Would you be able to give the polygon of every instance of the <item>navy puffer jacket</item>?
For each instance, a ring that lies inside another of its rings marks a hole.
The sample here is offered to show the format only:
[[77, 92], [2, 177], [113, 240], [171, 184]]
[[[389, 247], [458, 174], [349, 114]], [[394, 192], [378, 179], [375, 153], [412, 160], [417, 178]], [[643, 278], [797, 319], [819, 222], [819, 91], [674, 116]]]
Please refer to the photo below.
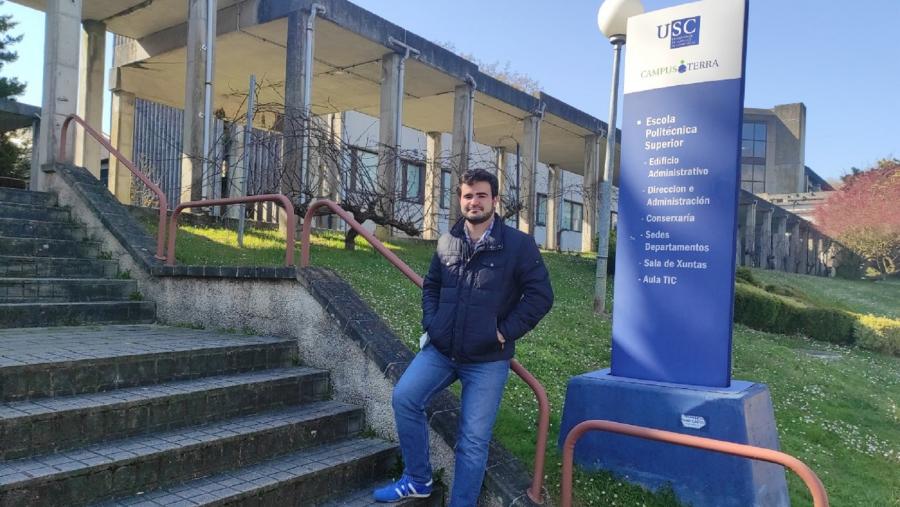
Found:
[[[469, 257], [468, 262], [464, 259], [467, 248], [463, 220], [459, 220], [449, 232], [441, 236], [427, 275], [424, 279], [422, 300], [423, 314], [422, 324], [434, 347], [452, 360], [460, 362], [484, 362], [510, 359], [514, 355], [515, 341], [534, 328], [552, 307], [553, 295], [548, 273], [533, 237], [506, 225], [495, 214], [492, 232]], [[501, 348], [496, 333], [499, 328], [507, 343]]]

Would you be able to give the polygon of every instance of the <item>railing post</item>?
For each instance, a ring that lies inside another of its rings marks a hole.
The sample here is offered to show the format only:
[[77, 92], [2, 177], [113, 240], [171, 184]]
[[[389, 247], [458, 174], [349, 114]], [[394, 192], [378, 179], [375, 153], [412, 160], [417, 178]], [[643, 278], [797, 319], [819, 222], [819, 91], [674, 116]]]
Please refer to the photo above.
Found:
[[291, 200], [282, 194], [266, 194], [261, 195], [232, 198], [193, 201], [179, 204], [173, 212], [171, 221], [168, 225], [168, 243], [167, 248], [168, 258], [166, 264], [174, 267], [176, 258], [175, 253], [176, 246], [177, 220], [183, 209], [196, 207], [224, 205], [270, 201], [280, 203], [286, 212], [287, 220], [286, 240], [285, 265], [290, 266], [294, 265], [296, 218]]
[[524, 380], [534, 393], [538, 402], [538, 427], [534, 463], [534, 472], [531, 486], [527, 493], [528, 497], [537, 504], [543, 504], [543, 475], [547, 440], [549, 428], [549, 402], [546, 391], [536, 378], [516, 360], [512, 359], [510, 363], [511, 369]]
[[61, 129], [61, 141], [59, 147], [57, 159], [60, 163], [66, 160], [66, 143], [69, 125], [73, 120], [84, 129], [85, 133], [92, 137], [124, 165], [152, 191], [157, 196], [159, 205], [159, 216], [157, 238], [157, 249], [155, 257], [160, 260], [166, 260], [165, 253], [165, 237], [168, 202], [166, 196], [157, 185], [135, 167], [131, 161], [104, 139], [102, 135], [89, 125], [81, 117], [71, 113], [63, 122]]
[[778, 464], [792, 470], [803, 480], [812, 495], [814, 507], [829, 507], [829, 502], [824, 485], [812, 470], [800, 460], [783, 452], [749, 445], [649, 428], [605, 420], [587, 420], [578, 424], [570, 430], [564, 442], [561, 484], [561, 507], [572, 507], [572, 490], [574, 450], [576, 444], [583, 434], [593, 430], [622, 434], [634, 437], [700, 449]]

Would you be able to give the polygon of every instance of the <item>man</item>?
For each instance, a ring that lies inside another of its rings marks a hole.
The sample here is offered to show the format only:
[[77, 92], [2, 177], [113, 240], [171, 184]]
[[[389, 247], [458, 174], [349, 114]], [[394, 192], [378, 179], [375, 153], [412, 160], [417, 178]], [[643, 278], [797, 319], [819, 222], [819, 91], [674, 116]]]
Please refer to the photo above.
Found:
[[481, 168], [465, 172], [460, 178], [458, 195], [463, 216], [439, 241], [423, 286], [422, 307], [426, 343], [402, 376], [393, 392], [393, 408], [405, 466], [403, 476], [396, 482], [373, 492], [377, 501], [392, 502], [411, 497], [428, 497], [432, 490], [432, 468], [429, 460], [428, 427], [425, 408], [434, 395], [458, 379], [462, 385], [460, 421], [455, 456], [455, 478], [450, 497], [450, 507], [471, 507], [476, 505], [483, 480], [491, 435], [517, 340], [531, 330], [552, 307], [553, 296], [548, 273], [532, 237], [504, 224], [494, 211], [498, 201], [498, 184], [495, 176]]

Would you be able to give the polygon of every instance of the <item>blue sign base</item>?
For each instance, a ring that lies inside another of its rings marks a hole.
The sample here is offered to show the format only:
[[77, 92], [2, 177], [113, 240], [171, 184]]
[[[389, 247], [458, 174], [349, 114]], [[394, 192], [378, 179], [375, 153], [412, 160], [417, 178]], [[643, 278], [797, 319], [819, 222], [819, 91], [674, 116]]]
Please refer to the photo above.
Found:
[[[606, 369], [573, 377], [568, 384], [559, 440], [560, 448], [569, 430], [584, 420], [603, 419], [681, 433], [776, 449], [779, 444], [770, 395], [766, 385], [733, 380], [730, 387], [722, 388], [665, 383], [613, 376]], [[785, 472], [780, 465], [605, 432], [589, 432], [580, 439], [575, 450], [575, 462], [583, 468], [609, 471], [626, 480], [652, 490], [671, 485], [678, 499], [695, 507], [712, 506], [720, 507], [757, 505], [789, 506]]]

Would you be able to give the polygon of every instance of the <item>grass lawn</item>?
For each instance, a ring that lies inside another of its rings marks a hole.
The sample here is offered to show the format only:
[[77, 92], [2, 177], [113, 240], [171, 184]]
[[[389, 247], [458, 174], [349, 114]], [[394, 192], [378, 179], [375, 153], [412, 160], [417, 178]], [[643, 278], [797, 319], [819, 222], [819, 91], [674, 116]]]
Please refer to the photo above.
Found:
[[764, 284], [783, 285], [803, 292], [811, 303], [820, 306], [830, 306], [857, 313], [869, 314], [900, 319], [900, 280], [873, 281], [869, 280], [848, 280], [778, 272], [759, 269], [752, 269], [753, 275]]
[[[827, 487], [833, 506], [900, 506], [900, 359], [811, 341], [799, 337], [769, 334], [736, 325], [734, 333], [734, 378], [768, 383], [772, 393], [782, 449], [804, 461], [814, 469]], [[594, 260], [583, 256], [544, 253], [557, 300], [552, 311], [537, 328], [517, 345], [517, 358], [542, 381], [548, 392], [552, 408], [550, 446], [547, 456], [547, 485], [554, 497], [558, 495], [560, 455], [555, 449], [566, 385], [569, 377], [610, 365], [610, 320], [592, 315]], [[330, 267], [344, 276], [412, 349], [420, 331], [420, 291], [370, 248], [361, 243], [354, 253], [342, 250], [342, 236], [326, 233], [313, 238], [311, 264]], [[192, 264], [241, 265], [279, 265], [283, 260], [283, 241], [274, 231], [248, 232], [244, 250], [237, 249], [233, 231], [182, 227], [178, 237], [178, 263]], [[761, 280], [795, 284], [813, 299], [853, 310], [899, 317], [900, 284], [843, 281], [756, 271]], [[533, 460], [535, 403], [530, 389], [514, 375], [505, 394], [495, 436], [528, 464]], [[677, 505], [670, 493], [650, 493], [618, 481], [607, 474], [577, 474], [575, 496], [577, 505], [662, 506]], [[434, 246], [407, 242], [388, 245], [417, 272], [425, 273]], [[803, 483], [790, 473], [789, 484], [793, 505], [812, 505]]]

